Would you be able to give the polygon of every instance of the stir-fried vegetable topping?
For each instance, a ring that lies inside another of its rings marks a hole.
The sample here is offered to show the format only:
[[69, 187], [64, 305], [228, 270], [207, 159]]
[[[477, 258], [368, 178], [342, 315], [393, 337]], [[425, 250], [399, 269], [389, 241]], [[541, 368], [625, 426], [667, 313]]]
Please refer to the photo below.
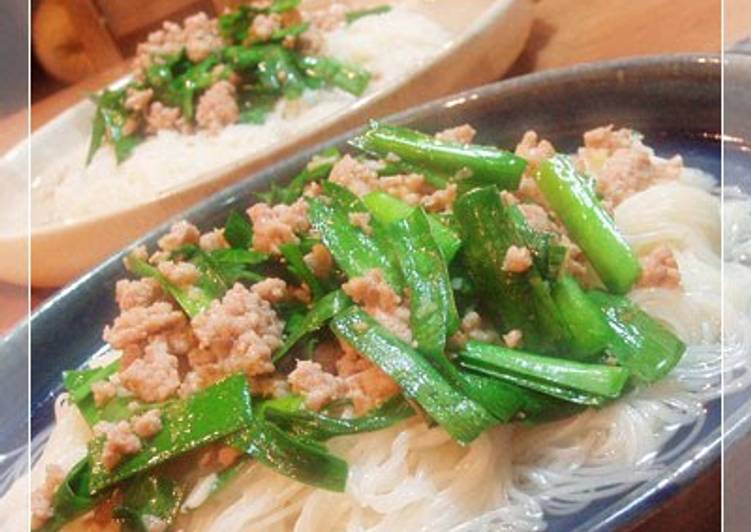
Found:
[[[151, 257], [139, 247], [126, 258], [126, 266], [139, 279], [117, 283], [117, 300], [122, 313], [105, 332], [105, 338], [124, 355], [108, 365], [65, 372], [64, 381], [71, 399], [95, 433], [86, 458], [58, 485], [44, 530], [53, 530], [117, 494], [112, 515], [127, 529], [143, 529], [155, 518], [166, 529], [178, 521], [178, 507], [186, 511], [199, 506], [188, 493], [203, 491], [190, 467], [215, 452], [224, 457], [205, 478], [212, 482], [211, 494], [251, 460], [319, 489], [345, 490], [349, 465], [326, 448], [327, 440], [395, 426], [419, 413], [465, 446], [495, 425], [512, 422], [539, 423], [612, 402], [629, 390], [667, 376], [687, 347], [674, 334], [624, 296], [640, 274], [638, 260], [584, 177], [561, 155], [529, 164], [518, 155], [443, 135], [440, 139], [404, 128], [375, 123], [352, 143], [360, 152], [344, 155], [334, 148], [319, 153], [289, 184], [261, 194], [246, 215], [232, 211], [223, 227], [203, 233], [186, 222], [174, 225]], [[297, 3], [278, 1], [263, 9], [243, 8], [220, 19], [221, 32], [231, 44], [221, 54], [238, 71], [254, 72], [259, 85], [290, 97], [313, 76], [332, 82], [343, 72], [320, 58], [301, 61], [293, 51], [279, 48], [277, 42], [306, 31], [302, 20], [279, 29], [267, 43], [254, 42], [251, 24], [256, 16], [289, 12]], [[523, 174], [527, 187], [538, 186], [545, 200], [531, 201], [518, 189]], [[284, 83], [266, 76], [265, 67], [289, 72]], [[195, 77], [194, 88], [202, 86], [203, 75], [192, 67], [179, 74]], [[167, 95], [172, 67], [161, 66]], [[102, 124], [118, 123], [112, 116], [102, 114]]]
[[[173, 129], [186, 133], [201, 129], [214, 132], [233, 123], [262, 124], [279, 100], [298, 100], [305, 91], [333, 87], [360, 97], [366, 91], [372, 75], [360, 66], [346, 63], [320, 54], [322, 31], [306, 20], [298, 9], [300, 2], [277, 0], [268, 7], [242, 5], [212, 21], [202, 14], [186, 19], [184, 27], [168, 27], [154, 34], [139, 47], [133, 80], [121, 87], [106, 89], [93, 98], [96, 105], [87, 160], [88, 165], [101, 146], [108, 142], [113, 146], [118, 164], [127, 159], [138, 144], [161, 129]], [[371, 9], [347, 12], [342, 18], [341, 25], [350, 24], [365, 16], [381, 14], [389, 10], [389, 6], [378, 6]]]

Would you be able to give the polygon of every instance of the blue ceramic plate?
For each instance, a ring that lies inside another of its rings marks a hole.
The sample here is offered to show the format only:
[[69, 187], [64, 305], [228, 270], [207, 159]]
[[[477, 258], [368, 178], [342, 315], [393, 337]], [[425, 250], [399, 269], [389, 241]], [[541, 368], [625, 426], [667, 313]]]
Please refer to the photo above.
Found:
[[[430, 131], [468, 122], [478, 128], [478, 142], [512, 147], [527, 129], [534, 129], [562, 150], [574, 150], [584, 131], [608, 123], [635, 128], [645, 134], [647, 142], [663, 155], [682, 153], [687, 164], [720, 176], [720, 59], [714, 56], [667, 56], [587, 65], [518, 78], [459, 94], [385, 119]], [[52, 423], [52, 401], [61, 388], [61, 371], [81, 365], [103, 347], [101, 328], [115, 317], [114, 283], [125, 274], [121, 262], [125, 250], [69, 286], [38, 310], [31, 319], [32, 342], [31, 433], [37, 435]], [[718, 458], [720, 450], [720, 410], [718, 401], [707, 405], [707, 422], [682, 454], [672, 457], [652, 483], [634, 486], [628, 493], [594, 502], [576, 515], [549, 518], [549, 530], [606, 530], [630, 523], [666, 500]], [[244, 210], [253, 200], [253, 193], [294, 175], [322, 146], [343, 146], [354, 131], [275, 165], [214, 196], [180, 216], [206, 229], [222, 223], [230, 209]], [[22, 396], [25, 373], [19, 356], [29, 324], [20, 327], [0, 348], [0, 388], [6, 397], [16, 397], [16, 403], [5, 405], [0, 431], [0, 452], [22, 444], [25, 424]], [[168, 224], [137, 242], [153, 246]], [[673, 437], [684, 438], [691, 432], [689, 426]], [[60, 260], [66, 260], [62, 249]]]

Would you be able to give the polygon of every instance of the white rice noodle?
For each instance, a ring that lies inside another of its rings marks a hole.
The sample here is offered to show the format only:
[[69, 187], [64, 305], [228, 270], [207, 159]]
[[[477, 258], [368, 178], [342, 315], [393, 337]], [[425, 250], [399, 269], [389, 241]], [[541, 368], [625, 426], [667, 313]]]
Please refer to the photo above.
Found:
[[[638, 289], [630, 295], [649, 312], [668, 323], [690, 346], [684, 358], [668, 378], [650, 387], [637, 389], [617, 402], [600, 410], [592, 409], [569, 419], [533, 427], [517, 425], [495, 428], [466, 447], [457, 446], [440, 427], [428, 428], [417, 418], [380, 432], [332, 440], [331, 450], [350, 463], [350, 478], [344, 495], [310, 488], [285, 478], [255, 463], [195, 511], [181, 516], [179, 525], [187, 530], [230, 532], [244, 530], [293, 530], [297, 532], [325, 530], [367, 531], [416, 530], [539, 530], [545, 527], [544, 515], [571, 514], [598, 498], [619, 494], [658, 475], [668, 461], [693, 445], [705, 422], [704, 404], [720, 394], [720, 227], [718, 198], [707, 190], [684, 182], [655, 186], [628, 199], [616, 209], [617, 223], [641, 255], [660, 243], [673, 248], [682, 273], [682, 290]], [[739, 359], [748, 355], [751, 338], [749, 323], [749, 267], [735, 262], [727, 268], [730, 289], [726, 304], [731, 362], [735, 367], [726, 385], [746, 386], [749, 374]], [[89, 434], [74, 409], [62, 407], [57, 412], [58, 422], [41, 463], [54, 459], [72, 466]], [[681, 427], [689, 426], [687, 434], [661, 453], [660, 449]]]

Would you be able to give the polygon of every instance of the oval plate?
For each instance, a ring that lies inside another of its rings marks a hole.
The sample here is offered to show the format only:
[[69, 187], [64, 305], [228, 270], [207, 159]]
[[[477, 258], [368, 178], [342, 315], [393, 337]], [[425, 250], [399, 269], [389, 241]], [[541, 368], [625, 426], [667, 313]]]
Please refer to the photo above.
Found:
[[[388, 121], [432, 131], [469, 121], [479, 130], [478, 142], [511, 146], [531, 127], [564, 151], [575, 148], [583, 131], [599, 125], [613, 123], [638, 129], [661, 155], [681, 152], [687, 164], [720, 175], [720, 58], [713, 56], [666, 56], [586, 65], [514, 79], [453, 96], [392, 117]], [[40, 435], [52, 422], [52, 401], [61, 388], [61, 371], [79, 366], [102, 347], [101, 330], [118, 313], [112, 297], [115, 281], [125, 275], [121, 260], [128, 250], [122, 251], [60, 292], [32, 316], [32, 405], [31, 434]], [[706, 404], [707, 416], [701, 430], [679, 429], [674, 438], [692, 438], [684, 451], [663, 462], [659, 453], [653, 480], [636, 485], [617, 495], [595, 500], [576, 515], [548, 517], [549, 530], [611, 530], [636, 520], [668, 498], [717, 459], [720, 452], [720, 401]], [[228, 211], [244, 209], [253, 201], [254, 193], [294, 175], [322, 146], [343, 146], [354, 132], [300, 153], [216, 195], [180, 216], [206, 229], [221, 224]], [[23, 442], [26, 422], [21, 409], [3, 411], [4, 422], [0, 424], [0, 451], [9, 451]], [[18, 328], [0, 349], [0, 361], [9, 364], [21, 356], [12, 347], [21, 345], [28, 331], [28, 323]], [[19, 363], [0, 374], [0, 387], [5, 390], [19, 388], [23, 365]], [[137, 242], [153, 246], [159, 235], [167, 229], [167, 224]]]
[[[443, 48], [412, 72], [406, 72], [382, 88], [358, 100], [343, 112], [334, 114], [273, 146], [213, 170], [152, 200], [113, 212], [32, 229], [31, 241], [32, 251], [31, 283], [35, 286], [61, 286], [92, 267], [120, 248], [173, 215], [276, 161], [363, 123], [370, 118], [392, 113], [431, 99], [498, 79], [508, 69], [524, 47], [532, 22], [532, 0], [478, 0], [461, 4], [448, 0], [399, 0], [390, 3], [409, 6], [445, 28], [451, 37]], [[15, 171], [17, 176], [25, 176], [29, 147], [32, 152], [32, 179], [54, 165], [59, 158], [82, 144], [88, 144], [94, 107], [90, 101], [81, 101], [34, 133], [30, 140], [13, 149], [0, 163]], [[26, 242], [26, 234], [0, 235], [0, 279], [21, 284], [26, 283], [26, 266], [13, 259], [21, 255]], [[379, 0], [347, 0], [353, 8], [384, 3]], [[61, 261], [59, 249], [67, 249], [66, 257]]]

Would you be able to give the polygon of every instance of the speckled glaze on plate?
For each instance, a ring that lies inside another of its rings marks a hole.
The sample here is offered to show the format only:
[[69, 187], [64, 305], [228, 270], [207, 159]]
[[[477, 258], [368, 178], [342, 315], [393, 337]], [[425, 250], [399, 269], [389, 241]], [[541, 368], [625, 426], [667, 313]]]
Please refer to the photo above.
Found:
[[[720, 58], [715, 56], [664, 56], [585, 65], [508, 80], [446, 98], [388, 118], [389, 122], [407, 124], [430, 132], [469, 121], [479, 130], [478, 142], [512, 147], [526, 129], [535, 129], [562, 150], [574, 149], [583, 131], [609, 122], [638, 129], [660, 154], [682, 153], [687, 164], [720, 176]], [[112, 294], [116, 280], [125, 274], [121, 262], [126, 249], [74, 282], [32, 316], [32, 435], [41, 434], [52, 422], [52, 400], [61, 387], [61, 370], [81, 365], [103, 346], [100, 330], [117, 314]], [[689, 426], [676, 432], [674, 438], [686, 438], [690, 433], [693, 443], [663, 466], [652, 483], [637, 485], [625, 493], [592, 502], [576, 515], [548, 517], [549, 530], [611, 530], [634, 521], [661, 504], [720, 456], [720, 410], [718, 401], [706, 405], [708, 415], [701, 429], [692, 434]], [[325, 146], [344, 146], [353, 131], [270, 167], [180, 215], [205, 229], [220, 224], [231, 209], [244, 210], [253, 200], [253, 194], [274, 182], [283, 182], [303, 166], [312, 154]], [[22, 442], [19, 435], [25, 425], [21, 411], [3, 411], [4, 423], [0, 423], [0, 451], [10, 449]], [[21, 341], [29, 326], [25, 323], [0, 350], [0, 362], [13, 360], [12, 342]], [[18, 387], [19, 369], [0, 373], [0, 387]], [[134, 244], [154, 245], [167, 224]]]

